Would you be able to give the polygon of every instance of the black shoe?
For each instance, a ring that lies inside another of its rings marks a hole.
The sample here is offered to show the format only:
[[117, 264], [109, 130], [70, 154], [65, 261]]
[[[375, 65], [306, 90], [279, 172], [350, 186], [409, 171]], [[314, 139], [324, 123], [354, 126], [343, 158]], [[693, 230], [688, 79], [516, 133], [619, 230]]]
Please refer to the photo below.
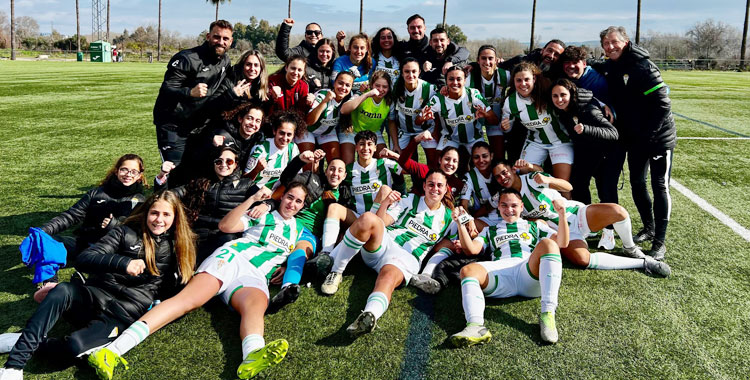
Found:
[[652, 244], [652, 248], [647, 253], [647, 254], [655, 259], [660, 261], [664, 259], [666, 251], [666, 247], [665, 247], [664, 243], [656, 240], [654, 240]]
[[292, 284], [280, 290], [271, 300], [266, 310], [266, 314], [273, 314], [277, 312], [282, 308], [288, 304], [295, 302], [298, 298], [300, 294], [301, 290], [300, 285], [296, 284]]
[[633, 236], [633, 239], [635, 243], [641, 243], [653, 239], [655, 233], [653, 228], [645, 227], [638, 232]]

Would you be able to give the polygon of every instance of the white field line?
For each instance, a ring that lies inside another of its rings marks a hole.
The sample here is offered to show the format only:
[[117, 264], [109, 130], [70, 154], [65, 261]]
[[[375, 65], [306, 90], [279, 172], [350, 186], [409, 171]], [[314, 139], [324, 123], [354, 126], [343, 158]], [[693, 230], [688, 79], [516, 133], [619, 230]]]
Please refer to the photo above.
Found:
[[677, 137], [678, 140], [750, 140], [750, 137]]
[[671, 179], [671, 186], [689, 199], [701, 208], [713, 216], [739, 235], [746, 241], [750, 242], [750, 230], [747, 229], [703, 199], [684, 186], [673, 179]]

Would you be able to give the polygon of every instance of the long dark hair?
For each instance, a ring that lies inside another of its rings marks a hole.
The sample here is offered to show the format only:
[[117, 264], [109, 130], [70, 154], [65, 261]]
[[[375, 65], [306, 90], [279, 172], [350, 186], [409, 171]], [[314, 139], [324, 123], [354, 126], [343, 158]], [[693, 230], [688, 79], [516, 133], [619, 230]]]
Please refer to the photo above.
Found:
[[381, 52], [380, 42], [380, 38], [381, 34], [385, 31], [390, 31], [394, 42], [391, 51], [392, 56], [398, 57], [400, 53], [400, 46], [398, 38], [395, 32], [389, 27], [383, 27], [379, 29], [372, 39], [371, 46], [373, 58], [377, 61], [378, 57]]
[[[311, 55], [308, 59], [312, 62], [316, 62], [320, 64], [321, 67], [332, 68], [334, 62], [336, 58], [337, 52], [337, 44], [330, 39], [326, 38], [322, 38], [317, 42]], [[324, 45], [328, 45], [332, 50], [332, 54], [331, 58], [327, 64], [323, 65], [319, 60], [317, 55], [319, 48]]]
[[[580, 105], [579, 103], [578, 88], [573, 82], [568, 79], [564, 78], [560, 78], [555, 81], [551, 88], [552, 89], [556, 86], [560, 86], [566, 89], [569, 93], [570, 98], [568, 108], [568, 110], [556, 110], [559, 111], [566, 112], [575, 113]], [[550, 101], [551, 99], [551, 89], [550, 91]]]
[[525, 71], [530, 72], [534, 78], [535, 82], [530, 96], [534, 103], [535, 107], [538, 112], [545, 112], [547, 109], [549, 96], [546, 94], [547, 90], [541, 69], [533, 63], [527, 62], [521, 62], [513, 68], [511, 78], [513, 85], [513, 91], [516, 91], [515, 86], [515, 76], [519, 73]]
[[[205, 197], [208, 190], [212, 183], [218, 180], [214, 172], [210, 179], [203, 177], [194, 179], [188, 182], [185, 186], [185, 195], [183, 198], [187, 220], [191, 225], [197, 220], [206, 202]], [[239, 157], [239, 152], [233, 147], [222, 146], [224, 147], [217, 148], [212, 156], [212, 160], [218, 158], [226, 151], [233, 153], [235, 157], [235, 162]], [[235, 171], [229, 176], [237, 176], [240, 166], [238, 162]]]
[[295, 137], [299, 136], [303, 136], [307, 129], [307, 125], [301, 115], [295, 111], [277, 111], [270, 117], [272, 129], [272, 132], [274, 136], [279, 127], [284, 123], [290, 123], [295, 125]]
[[[403, 102], [405, 101], [405, 91], [406, 93], [405, 81], [403, 78], [403, 67], [408, 63], [417, 63], [418, 70], [421, 72], [419, 62], [416, 58], [412, 57], [406, 57], [402, 62], [400, 66], [401, 73], [393, 86], [392, 97], [394, 101]], [[429, 99], [424, 100], [429, 102]]]
[[[294, 54], [294, 55], [289, 56], [282, 67], [277, 70], [274, 74], [281, 74], [282, 78], [286, 81], [286, 76], [287, 72], [286, 69], [288, 65], [292, 62], [297, 61], [302, 61], [305, 67], [303, 70], [306, 69], [307, 65], [307, 59], [303, 56], [298, 54]], [[302, 78], [299, 80], [303, 80]]]
[[438, 169], [430, 169], [424, 178], [424, 184], [426, 184], [428, 179], [431, 175], [436, 174], [442, 175], [445, 179], [446, 183], [446, 191], [441, 201], [445, 207], [451, 209], [449, 210], [454, 210], [454, 202], [453, 195], [451, 191], [447, 190], [447, 185], [448, 175], [443, 172], [442, 170]]

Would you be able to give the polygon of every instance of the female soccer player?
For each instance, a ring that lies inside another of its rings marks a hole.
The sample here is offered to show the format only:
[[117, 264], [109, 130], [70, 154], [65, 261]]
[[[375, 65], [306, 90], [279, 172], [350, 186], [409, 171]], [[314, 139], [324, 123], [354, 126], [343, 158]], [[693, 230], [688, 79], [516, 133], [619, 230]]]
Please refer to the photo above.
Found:
[[305, 79], [308, 83], [309, 87], [309, 92], [314, 94], [321, 89], [329, 89], [333, 80], [332, 75], [333, 62], [336, 55], [336, 43], [329, 39], [323, 38], [316, 43], [313, 55], [308, 56], [308, 64], [305, 71], [306, 75]]
[[208, 106], [211, 111], [217, 114], [221, 112], [233, 109], [248, 101], [268, 106], [269, 94], [268, 74], [266, 71], [266, 62], [261, 52], [257, 50], [247, 50], [241, 55], [224, 80], [220, 88], [216, 93]]
[[[77, 269], [90, 274], [87, 280], [62, 283], [52, 289], [26, 324], [10, 353], [4, 369], [0, 371], [0, 377], [4, 380], [20, 380], [26, 363], [38, 349], [60, 363], [69, 364], [78, 356], [89, 350], [112, 341], [117, 334], [144, 314], [165, 288], [174, 287], [175, 272], [183, 285], [192, 277], [195, 264], [195, 236], [191, 230], [179, 199], [172, 193], [167, 191], [153, 195], [122, 224], [113, 229], [94, 245], [83, 251], [77, 258]], [[78, 328], [63, 340], [46, 336], [62, 315]]]
[[335, 78], [339, 72], [348, 71], [352, 73], [355, 77], [354, 84], [354, 90], [356, 94], [360, 93], [360, 85], [366, 83], [369, 79], [369, 75], [372, 74], [375, 64], [372, 54], [368, 36], [365, 34], [358, 34], [350, 38], [348, 49], [348, 54], [335, 59], [332, 73], [332, 77]]
[[273, 136], [255, 147], [249, 157], [245, 170], [245, 176], [253, 179], [258, 186], [265, 186], [274, 190], [279, 177], [290, 160], [299, 154], [299, 150], [293, 140], [296, 136], [300, 136], [305, 130], [305, 123], [297, 112], [281, 112], [272, 116]]
[[377, 152], [386, 147], [382, 133], [391, 108], [391, 79], [385, 71], [376, 71], [371, 76], [369, 82], [370, 89], [361, 95], [354, 97], [341, 106], [341, 113], [345, 115], [351, 115], [351, 130], [343, 129], [339, 135], [339, 140], [341, 144], [342, 158], [348, 165], [354, 162], [354, 136], [361, 131], [372, 131], [377, 137]]
[[391, 79], [391, 83], [395, 83], [400, 76], [399, 63], [401, 52], [399, 51], [400, 43], [394, 31], [388, 27], [382, 27], [374, 36], [371, 44], [373, 57], [375, 61], [375, 71], [381, 70], [386, 72]]
[[466, 174], [464, 182], [465, 184], [461, 193], [461, 206], [466, 210], [474, 217], [485, 217], [495, 209], [489, 205], [491, 196], [489, 187], [492, 182], [492, 166], [493, 156], [489, 144], [483, 141], [479, 141], [472, 147], [471, 156], [473, 167]]
[[268, 78], [270, 89], [270, 97], [273, 102], [267, 114], [272, 114], [280, 110], [293, 110], [302, 116], [306, 114], [313, 99], [308, 99], [309, 89], [308, 85], [304, 78], [307, 62], [305, 57], [298, 55], [292, 55], [287, 60], [284, 66]]
[[241, 379], [249, 379], [267, 367], [277, 364], [284, 358], [288, 349], [288, 342], [282, 338], [266, 344], [263, 337], [264, 326], [263, 318], [269, 299], [267, 279], [286, 259], [293, 250], [303, 231], [303, 227], [294, 217], [302, 207], [307, 194], [305, 186], [300, 183], [292, 183], [283, 194], [279, 210], [253, 218], [246, 213], [260, 196], [250, 198], [229, 213], [220, 223], [221, 230], [228, 233], [243, 232], [243, 237], [228, 243], [216, 250], [198, 269], [194, 277], [180, 293], [156, 306], [128, 328], [122, 335], [106, 347], [93, 353], [88, 360], [102, 379], [111, 379], [116, 364], [128, 364], [121, 356], [168, 323], [203, 305], [216, 295], [241, 314], [240, 334], [244, 359], [237, 370], [237, 376]]

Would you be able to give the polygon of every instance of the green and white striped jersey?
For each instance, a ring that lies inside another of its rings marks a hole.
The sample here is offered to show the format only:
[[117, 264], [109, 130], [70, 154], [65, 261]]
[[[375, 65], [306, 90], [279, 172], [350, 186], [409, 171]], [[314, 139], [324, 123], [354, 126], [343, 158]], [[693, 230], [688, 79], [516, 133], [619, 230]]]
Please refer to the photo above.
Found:
[[430, 100], [429, 105], [437, 117], [439, 114], [443, 128], [442, 137], [448, 136], [450, 140], [463, 144], [467, 144], [482, 138], [482, 130], [483, 124], [479, 120], [475, 119], [475, 111], [474, 107], [480, 107], [486, 111], [490, 110], [489, 104], [479, 92], [478, 90], [471, 88], [464, 88], [461, 98], [454, 100], [437, 92]]
[[523, 219], [519, 219], [515, 222], [509, 223], [502, 219], [497, 225], [485, 227], [473, 241], [480, 242], [492, 252], [492, 261], [496, 261], [513, 257], [528, 258], [537, 244], [541, 239], [550, 237], [555, 232], [545, 223], [541, 221], [528, 221]]
[[531, 98], [525, 98], [514, 92], [508, 98], [503, 107], [503, 118], [510, 118], [511, 122], [517, 118], [528, 130], [527, 140], [544, 145], [556, 145], [571, 142], [570, 138], [565, 130], [560, 124], [555, 116], [546, 112], [538, 113]]
[[[520, 191], [524, 208], [522, 215], [523, 218], [532, 219], [541, 219], [547, 221], [552, 229], [557, 230], [557, 225], [559, 217], [551, 202], [556, 199], [564, 199], [558, 191], [551, 189], [546, 185], [537, 184], [533, 177], [540, 172], [533, 172], [526, 174], [520, 175], [521, 187]], [[569, 221], [571, 216], [577, 213], [579, 209], [586, 205], [578, 201], [566, 200], [566, 215]], [[497, 196], [493, 201], [495, 206], [497, 206]], [[546, 173], [540, 173], [546, 176], [551, 176]]]
[[481, 205], [488, 204], [491, 198], [489, 187], [493, 180], [491, 173], [488, 177], [484, 177], [478, 169], [475, 167], [465, 174], [464, 186], [461, 192], [460, 200], [470, 200], [470, 211], [478, 209]]
[[471, 72], [467, 77], [466, 82], [468, 86], [479, 90], [481, 95], [485, 98], [496, 115], [502, 115], [502, 110], [504, 99], [504, 95], [510, 81], [510, 72], [500, 68], [497, 68], [492, 78], [488, 80], [481, 75], [473, 76]]
[[386, 58], [382, 53], [378, 53], [377, 64], [373, 72], [380, 70], [385, 71], [389, 76], [391, 80], [391, 85], [393, 86], [401, 73], [400, 68], [400, 63], [393, 54], [390, 58]]
[[367, 167], [362, 167], [358, 160], [351, 164], [347, 165], [347, 176], [344, 182], [344, 186], [349, 186], [353, 195], [354, 209], [360, 215], [370, 210], [373, 204], [376, 195], [381, 186], [386, 185], [392, 188], [393, 184], [393, 175], [401, 175], [402, 169], [395, 161], [385, 158], [379, 159], [373, 159]]
[[277, 182], [281, 174], [291, 159], [300, 154], [297, 145], [292, 142], [286, 147], [281, 149], [277, 148], [273, 138], [269, 138], [254, 147], [247, 164], [245, 172], [250, 172], [254, 169], [260, 158], [266, 159], [266, 167], [255, 176], [254, 180], [258, 186], [264, 186], [273, 189], [277, 186]]
[[452, 223], [451, 210], [441, 203], [439, 208], [435, 210], [430, 210], [423, 198], [414, 194], [409, 194], [398, 203], [390, 207], [386, 212], [393, 218], [394, 223], [386, 227], [387, 232], [399, 246], [414, 256], [421, 263], [426, 254], [447, 232]]
[[389, 119], [398, 121], [399, 131], [403, 133], [413, 134], [420, 133], [428, 127], [426, 123], [421, 126], [417, 126], [414, 122], [419, 115], [422, 109], [437, 91], [436, 86], [418, 78], [418, 83], [414, 91], [405, 90], [403, 102], [397, 99], [394, 107], [392, 107]]
[[230, 247], [240, 253], [247, 260], [269, 278], [277, 267], [282, 264], [294, 249], [303, 230], [304, 226], [294, 218], [286, 220], [276, 211], [264, 215], [257, 219], [252, 219], [245, 215], [240, 218], [245, 227], [242, 238], [236, 240]]
[[[325, 108], [318, 119], [315, 123], [307, 126], [308, 132], [312, 133], [317, 136], [325, 135], [334, 132], [339, 122], [341, 102], [337, 102], [334, 97], [326, 104]], [[321, 104], [328, 93], [334, 91], [331, 89], [320, 89], [315, 94], [315, 98], [311, 107], [310, 112]]]

